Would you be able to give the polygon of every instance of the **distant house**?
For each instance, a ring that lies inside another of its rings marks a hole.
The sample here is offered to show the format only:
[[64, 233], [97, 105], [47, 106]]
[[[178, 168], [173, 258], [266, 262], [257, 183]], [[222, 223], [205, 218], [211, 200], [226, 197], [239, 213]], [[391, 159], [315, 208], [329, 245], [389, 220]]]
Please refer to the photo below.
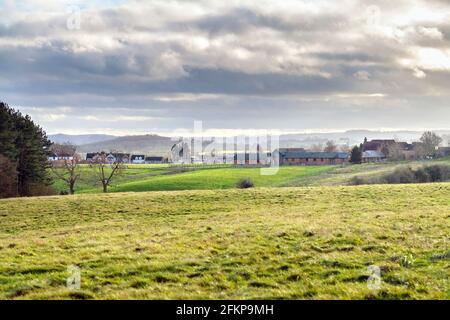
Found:
[[115, 163], [117, 159], [113, 154], [108, 154], [105, 159], [107, 163]]
[[444, 157], [450, 156], [450, 147], [440, 147], [439, 146], [438, 151], [439, 156]]
[[167, 162], [165, 157], [159, 156], [147, 156], [149, 157], [145, 157], [145, 161], [143, 161], [147, 164], [158, 164]]
[[[88, 163], [92, 163], [97, 161], [103, 157], [105, 157], [105, 163], [106, 163], [110, 164], [118, 162], [123, 163], [129, 163], [130, 161], [130, 156], [129, 154], [121, 153], [108, 153], [108, 154], [102, 152], [98, 153], [87, 153], [86, 156], [86, 160]], [[105, 155], [106, 154], [106, 158]]]
[[362, 156], [362, 161], [365, 162], [378, 162], [385, 161], [387, 157], [386, 156], [385, 154], [380, 151], [370, 150], [366, 151], [363, 151]]
[[349, 162], [349, 154], [345, 152], [310, 152], [306, 151], [302, 152], [297, 152], [290, 151], [286, 152], [279, 152], [279, 158], [280, 164], [285, 165], [326, 165], [343, 164]]
[[123, 163], [125, 164], [130, 163], [130, 154], [122, 153], [111, 153], [107, 155], [106, 159], [107, 163]]
[[144, 164], [145, 162], [145, 155], [132, 155], [131, 158], [131, 163], [134, 164]]
[[394, 145], [398, 142], [392, 139], [384, 140], [379, 139], [377, 140], [373, 140], [363, 143], [362, 149], [363, 153], [365, 151], [373, 150], [371, 151], [380, 151], [386, 154], [388, 152], [388, 148], [393, 145]]
[[55, 161], [72, 160], [73, 160], [73, 156], [69, 155], [58, 155], [54, 153], [48, 157], [48, 161], [54, 162]]
[[89, 163], [91, 163], [97, 161], [97, 159], [99, 155], [99, 153], [86, 153], [86, 157], [85, 160]]

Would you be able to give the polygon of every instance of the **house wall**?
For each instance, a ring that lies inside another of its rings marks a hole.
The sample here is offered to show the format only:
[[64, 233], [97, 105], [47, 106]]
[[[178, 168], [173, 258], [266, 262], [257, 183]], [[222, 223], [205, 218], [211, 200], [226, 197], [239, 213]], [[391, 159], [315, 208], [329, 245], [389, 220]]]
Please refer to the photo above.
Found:
[[280, 160], [281, 164], [288, 165], [327, 165], [342, 164], [348, 162], [348, 160], [344, 159], [338, 159], [316, 158], [283, 158], [281, 159]]
[[381, 162], [386, 160], [385, 158], [377, 157], [366, 157], [362, 159], [363, 163], [376, 162]]

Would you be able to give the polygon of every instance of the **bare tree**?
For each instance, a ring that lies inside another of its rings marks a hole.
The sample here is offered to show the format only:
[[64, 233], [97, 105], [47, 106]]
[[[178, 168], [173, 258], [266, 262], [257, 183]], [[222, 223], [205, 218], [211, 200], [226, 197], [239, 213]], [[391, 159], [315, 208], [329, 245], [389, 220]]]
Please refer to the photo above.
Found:
[[323, 145], [319, 143], [320, 144], [312, 144], [309, 148], [310, 151], [319, 152], [323, 150]]
[[52, 163], [52, 170], [56, 177], [63, 181], [67, 183], [69, 187], [69, 193], [74, 195], [75, 191], [75, 184], [81, 176], [81, 172], [79, 166], [81, 158], [76, 152], [76, 146], [72, 144], [68, 143], [62, 144], [53, 144], [51, 148], [53, 153], [60, 158]]
[[423, 143], [415, 143], [414, 146], [414, 157], [417, 161], [417, 159], [421, 159], [421, 160], [425, 158], [426, 156], [426, 151], [424, 147]]
[[398, 143], [396, 143], [389, 145], [387, 148], [387, 158], [392, 161], [398, 161], [405, 160], [405, 154]]
[[347, 144], [343, 144], [339, 146], [338, 149], [341, 152], [345, 152], [350, 153], [351, 151], [351, 150], [350, 146], [346, 145]]
[[443, 136], [443, 140], [447, 142], [447, 146], [449, 146], [450, 148], [450, 133], [449, 135], [445, 135]]
[[429, 131], [423, 133], [422, 137], [420, 139], [427, 154], [427, 155], [431, 155], [435, 154], [437, 148], [441, 143], [443, 140], [440, 136], [433, 132]]
[[91, 168], [96, 172], [98, 180], [101, 182], [103, 188], [103, 192], [106, 193], [108, 192], [108, 188], [112, 181], [113, 177], [120, 173], [125, 168], [121, 160], [117, 159], [112, 163], [108, 163], [107, 158], [106, 160], [107, 154], [105, 153], [100, 153], [95, 159], [91, 165]]
[[338, 147], [337, 146], [333, 140], [328, 140], [326, 143], [325, 148], [324, 146], [324, 151], [327, 152], [336, 152]]

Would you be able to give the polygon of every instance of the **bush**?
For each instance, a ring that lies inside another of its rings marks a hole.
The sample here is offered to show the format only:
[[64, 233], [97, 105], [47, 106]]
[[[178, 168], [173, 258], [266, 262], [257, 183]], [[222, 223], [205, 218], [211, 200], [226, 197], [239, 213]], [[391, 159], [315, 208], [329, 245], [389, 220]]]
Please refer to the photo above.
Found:
[[424, 166], [414, 170], [409, 167], [399, 167], [392, 172], [378, 177], [354, 177], [348, 182], [352, 185], [371, 184], [401, 184], [416, 183], [439, 182], [450, 181], [450, 166], [446, 165], [431, 165], [429, 166]]
[[364, 178], [357, 176], [351, 178], [349, 184], [352, 185], [359, 185], [368, 184], [368, 180], [367, 182]]
[[47, 196], [56, 195], [58, 194], [55, 189], [51, 186], [44, 183], [30, 183], [27, 188], [26, 192], [27, 196]]
[[422, 167], [422, 168], [417, 169], [414, 174], [415, 174], [415, 180], [418, 182], [423, 183], [430, 182], [430, 177], [426, 169], [427, 168]]
[[237, 188], [243, 189], [250, 188], [254, 187], [254, 182], [249, 179], [240, 179], [236, 185]]
[[414, 183], [415, 181], [415, 175], [413, 170], [409, 167], [401, 167], [396, 169], [391, 173], [385, 176], [386, 182], [390, 184], [394, 184], [399, 183], [403, 184], [410, 183]]
[[431, 182], [440, 182], [450, 180], [450, 167], [445, 165], [433, 165], [425, 168], [425, 170], [427, 173], [429, 177]]

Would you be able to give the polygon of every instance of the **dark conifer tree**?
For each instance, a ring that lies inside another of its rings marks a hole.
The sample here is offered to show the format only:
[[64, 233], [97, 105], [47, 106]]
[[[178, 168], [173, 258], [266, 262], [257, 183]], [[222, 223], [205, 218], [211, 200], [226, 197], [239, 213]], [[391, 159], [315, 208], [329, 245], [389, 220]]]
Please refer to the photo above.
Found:
[[33, 187], [40, 186], [48, 186], [50, 182], [50, 177], [47, 169], [49, 168], [48, 158], [51, 144], [42, 128], [35, 124], [28, 115], [24, 116], [19, 112], [12, 109], [4, 103], [0, 103], [0, 147], [1, 153], [15, 165], [17, 174], [15, 178], [17, 188], [17, 194], [21, 196], [33, 195]]

